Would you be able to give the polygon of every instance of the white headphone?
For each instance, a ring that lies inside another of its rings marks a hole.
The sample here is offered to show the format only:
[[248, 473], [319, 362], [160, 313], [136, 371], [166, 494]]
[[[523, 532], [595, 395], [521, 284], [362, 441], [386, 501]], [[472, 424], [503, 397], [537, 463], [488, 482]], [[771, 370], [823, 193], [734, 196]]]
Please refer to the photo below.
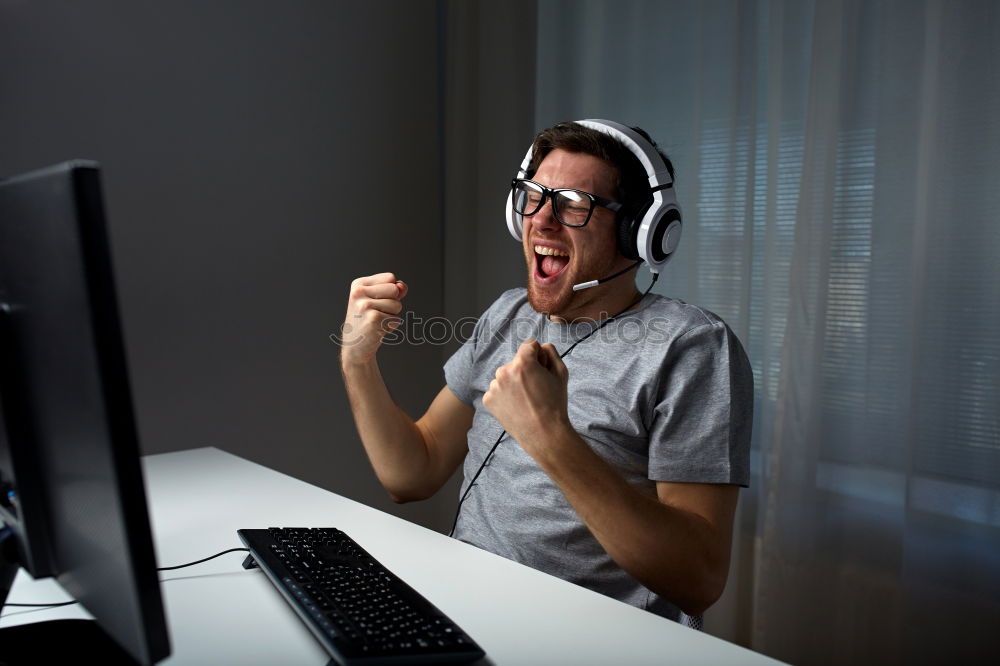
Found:
[[[580, 125], [605, 133], [617, 139], [634, 154], [646, 171], [650, 188], [650, 198], [637, 208], [631, 207], [619, 212], [617, 234], [619, 249], [626, 258], [645, 260], [653, 273], [658, 273], [678, 246], [682, 232], [681, 211], [677, 201], [672, 179], [665, 163], [654, 145], [630, 128], [609, 120], [589, 119], [576, 121]], [[516, 240], [521, 241], [524, 217], [514, 211], [512, 205], [512, 192], [508, 192], [506, 204], [506, 218], [509, 231]], [[527, 178], [533, 157], [533, 143], [520, 166], [517, 178]]]

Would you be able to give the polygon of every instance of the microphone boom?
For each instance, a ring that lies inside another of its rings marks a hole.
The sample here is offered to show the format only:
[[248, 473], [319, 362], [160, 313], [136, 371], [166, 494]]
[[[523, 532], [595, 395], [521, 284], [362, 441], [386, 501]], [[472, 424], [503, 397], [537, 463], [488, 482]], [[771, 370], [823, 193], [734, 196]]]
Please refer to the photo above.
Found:
[[573, 285], [572, 290], [575, 291], [579, 291], [593, 287], [620, 276], [642, 264], [643, 260], [640, 259], [633, 264], [609, 276], [599, 279]]

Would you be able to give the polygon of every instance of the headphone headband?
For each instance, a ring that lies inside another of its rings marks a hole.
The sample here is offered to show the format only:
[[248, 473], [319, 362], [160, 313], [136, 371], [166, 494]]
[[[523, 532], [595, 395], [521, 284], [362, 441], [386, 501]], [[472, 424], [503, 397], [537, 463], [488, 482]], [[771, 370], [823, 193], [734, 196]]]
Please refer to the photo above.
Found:
[[647, 175], [650, 188], [654, 190], [663, 187], [673, 185], [673, 180], [660, 154], [649, 142], [631, 128], [609, 120], [594, 119], [574, 121], [578, 124], [607, 134], [617, 139], [622, 143], [635, 155], [642, 165]]

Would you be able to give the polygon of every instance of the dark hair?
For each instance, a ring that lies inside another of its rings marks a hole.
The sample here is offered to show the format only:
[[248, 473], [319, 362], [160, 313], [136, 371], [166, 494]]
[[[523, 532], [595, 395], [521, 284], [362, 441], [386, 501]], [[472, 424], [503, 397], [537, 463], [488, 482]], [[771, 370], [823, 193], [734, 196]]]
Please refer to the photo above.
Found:
[[[562, 122], [539, 133], [534, 140], [529, 174], [534, 174], [548, 153], [556, 149], [591, 155], [604, 161], [616, 171], [615, 197], [620, 202], [632, 205], [649, 200], [650, 192], [648, 176], [639, 159], [619, 140], [601, 131], [589, 128], [574, 122]], [[673, 164], [645, 131], [637, 127], [631, 127], [654, 147], [663, 159], [672, 180], [674, 176]]]

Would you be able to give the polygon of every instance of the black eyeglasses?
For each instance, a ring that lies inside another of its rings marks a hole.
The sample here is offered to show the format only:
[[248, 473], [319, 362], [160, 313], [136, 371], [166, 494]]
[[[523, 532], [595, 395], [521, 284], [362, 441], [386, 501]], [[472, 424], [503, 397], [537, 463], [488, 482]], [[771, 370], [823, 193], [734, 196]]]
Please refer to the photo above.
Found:
[[616, 212], [622, 208], [622, 204], [584, 191], [566, 188], [551, 189], [528, 179], [513, 179], [512, 184], [512, 203], [514, 211], [524, 216], [533, 216], [544, 206], [546, 200], [551, 199], [555, 219], [563, 225], [573, 227], [581, 227], [587, 224], [593, 212], [595, 204]]

